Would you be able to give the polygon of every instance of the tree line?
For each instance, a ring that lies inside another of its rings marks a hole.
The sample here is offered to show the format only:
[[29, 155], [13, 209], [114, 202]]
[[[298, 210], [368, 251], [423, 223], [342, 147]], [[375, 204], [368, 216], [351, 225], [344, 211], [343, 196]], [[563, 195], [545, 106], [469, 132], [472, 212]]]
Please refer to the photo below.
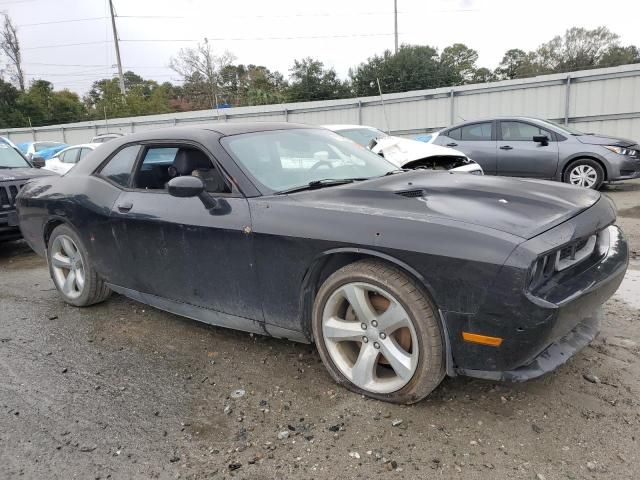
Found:
[[478, 51], [458, 42], [441, 50], [427, 45], [402, 45], [396, 54], [388, 50], [381, 55], [374, 55], [350, 70], [347, 79], [341, 79], [333, 68], [329, 68], [316, 58], [295, 59], [287, 77], [264, 66], [239, 64], [231, 53], [215, 54], [210, 43], [206, 40], [194, 48], [181, 49], [168, 65], [181, 79], [181, 84], [159, 83], [130, 71], [124, 72], [125, 96], [121, 94], [118, 78], [107, 78], [95, 81], [84, 97], [65, 89], [56, 91], [52, 83], [44, 79], [36, 79], [26, 86], [16, 29], [7, 15], [0, 36], [0, 48], [7, 60], [7, 69], [0, 73], [0, 128], [39, 126], [89, 120], [230, 107], [345, 98], [378, 94], [380, 88], [383, 93], [391, 93], [528, 77], [545, 74], [640, 63], [640, 53], [637, 46], [622, 46], [618, 35], [603, 26], [592, 30], [576, 27], [528, 52], [518, 49], [508, 49], [496, 69], [478, 66]]

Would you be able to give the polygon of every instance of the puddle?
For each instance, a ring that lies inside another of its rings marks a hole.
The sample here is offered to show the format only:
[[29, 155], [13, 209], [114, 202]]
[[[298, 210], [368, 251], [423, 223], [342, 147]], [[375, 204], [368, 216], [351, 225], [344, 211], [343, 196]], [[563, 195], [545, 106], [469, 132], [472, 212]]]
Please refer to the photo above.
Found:
[[640, 309], [640, 264], [631, 263], [623, 280], [623, 281], [615, 294], [615, 297], [623, 301], [633, 308]]
[[618, 212], [618, 216], [622, 217], [631, 218], [640, 218], [640, 206], [633, 206], [635, 207], [628, 208], [621, 210]]

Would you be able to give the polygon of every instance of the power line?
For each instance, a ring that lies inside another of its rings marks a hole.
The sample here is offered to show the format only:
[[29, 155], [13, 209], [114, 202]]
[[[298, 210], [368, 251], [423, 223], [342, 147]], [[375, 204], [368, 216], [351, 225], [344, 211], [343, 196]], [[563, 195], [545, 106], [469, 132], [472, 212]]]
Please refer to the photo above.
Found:
[[85, 42], [65, 44], [47, 45], [32, 47], [20, 48], [23, 50], [48, 49], [53, 48], [57, 48], [77, 46], [92, 45], [109, 43], [106, 41], [93, 41], [91, 42]]
[[[258, 37], [225, 37], [216, 38], [206, 37], [210, 41], [252, 41], [275, 40], [290, 40], [313, 39], [330, 39], [353, 38], [360, 37], [364, 38], [386, 36], [393, 36], [395, 33], [374, 33], [372, 34], [355, 34], [333, 35], [321, 35], [299, 36]], [[130, 42], [139, 43], [148, 42], [152, 43], [159, 42], [179, 42], [184, 43], [188, 42], [192, 43], [201, 41], [203, 39], [122, 39], [121, 42]]]
[[[52, 66], [55, 67], [106, 67], [106, 64], [62, 64], [50, 63], [28, 62], [23, 62], [24, 65]], [[128, 68], [153, 68], [157, 69], [162, 68], [170, 68], [166, 65], [158, 66], [151, 66], [148, 65], [144, 66], [128, 66]], [[112, 65], [109, 65], [109, 69], [113, 67]]]
[[20, 28], [37, 26], [57, 24], [69, 23], [89, 21], [99, 20], [103, 20], [109, 17], [92, 17], [77, 19], [60, 20], [43, 22], [17, 25]]

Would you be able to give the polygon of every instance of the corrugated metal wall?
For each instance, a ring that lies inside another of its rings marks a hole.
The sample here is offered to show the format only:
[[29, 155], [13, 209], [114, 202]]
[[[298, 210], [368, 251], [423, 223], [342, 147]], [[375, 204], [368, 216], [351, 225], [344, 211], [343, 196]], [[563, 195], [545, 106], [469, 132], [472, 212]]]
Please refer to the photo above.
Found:
[[129, 133], [178, 125], [206, 125], [218, 122], [283, 121], [311, 124], [353, 124], [372, 125], [399, 135], [409, 136], [436, 130], [461, 121], [501, 115], [533, 116], [565, 123], [587, 132], [603, 133], [640, 140], [640, 65], [626, 65], [618, 67], [542, 76], [532, 78], [384, 95], [386, 117], [379, 97], [324, 101], [200, 111], [126, 118], [43, 127], [31, 129], [17, 128], [0, 132], [16, 143], [34, 140], [57, 140], [72, 144], [88, 142], [95, 134], [110, 132]]

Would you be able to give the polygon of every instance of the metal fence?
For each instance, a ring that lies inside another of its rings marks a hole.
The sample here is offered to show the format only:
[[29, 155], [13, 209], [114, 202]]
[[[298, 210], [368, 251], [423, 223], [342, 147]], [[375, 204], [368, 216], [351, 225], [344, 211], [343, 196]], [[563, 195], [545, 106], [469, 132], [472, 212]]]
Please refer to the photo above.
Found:
[[0, 132], [16, 143], [37, 140], [55, 140], [73, 144], [88, 142], [94, 135], [110, 132], [128, 133], [177, 125], [204, 125], [221, 122], [284, 121], [311, 124], [358, 124], [375, 126], [397, 135], [410, 136], [433, 131], [461, 121], [501, 115], [521, 115], [538, 117], [563, 123], [587, 132], [595, 132], [640, 140], [640, 65], [626, 65], [617, 67], [541, 76], [531, 78], [383, 95], [386, 114], [379, 96], [374, 97], [220, 109], [113, 119], [33, 128], [15, 128]]

